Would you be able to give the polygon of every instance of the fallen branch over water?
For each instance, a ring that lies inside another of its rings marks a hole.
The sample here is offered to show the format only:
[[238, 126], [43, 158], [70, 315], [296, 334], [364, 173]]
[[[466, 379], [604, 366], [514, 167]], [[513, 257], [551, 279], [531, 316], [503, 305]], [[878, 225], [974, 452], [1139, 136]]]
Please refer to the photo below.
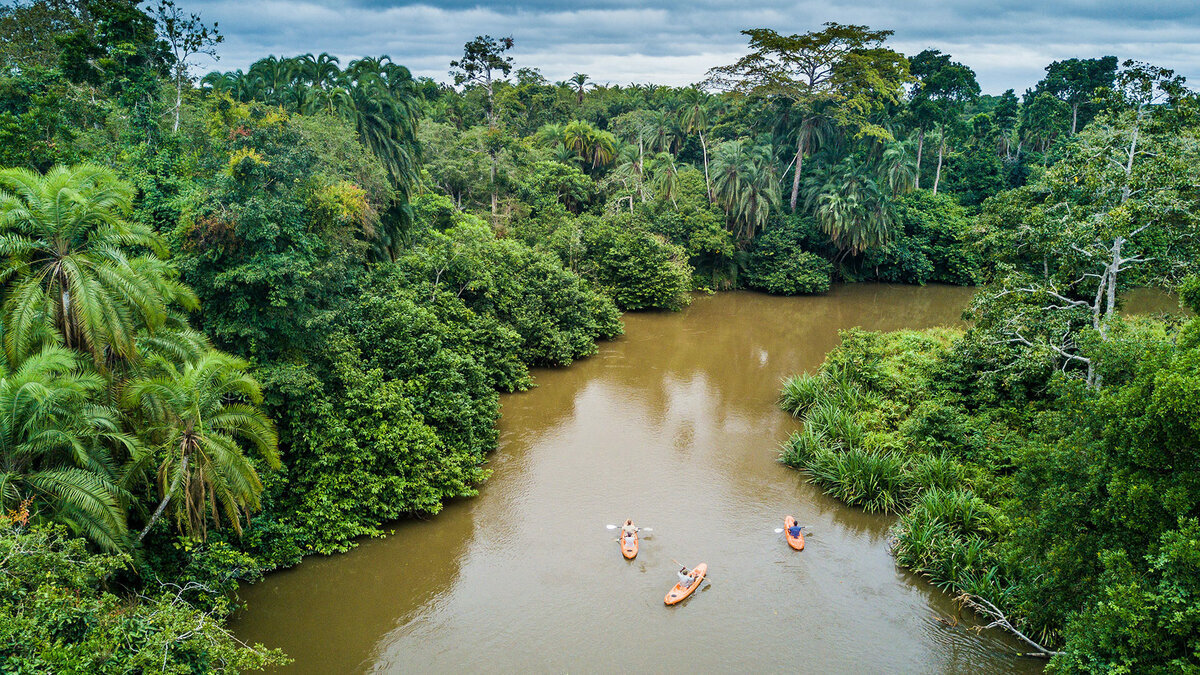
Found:
[[1001, 628], [1011, 633], [1036, 649], [1036, 652], [1022, 653], [1021, 656], [1048, 658], [1065, 653], [1047, 649], [1027, 636], [1015, 627], [999, 609], [991, 602], [979, 596], [967, 593], [963, 593], [954, 600], [961, 607], [967, 607], [992, 620], [986, 625], [975, 627], [974, 630], [979, 631], [992, 628]]

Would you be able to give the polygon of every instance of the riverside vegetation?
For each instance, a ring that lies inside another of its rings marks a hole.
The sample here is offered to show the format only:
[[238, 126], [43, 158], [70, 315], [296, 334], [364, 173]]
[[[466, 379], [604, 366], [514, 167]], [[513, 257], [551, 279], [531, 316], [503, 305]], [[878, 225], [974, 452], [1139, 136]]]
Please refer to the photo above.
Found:
[[144, 9], [127, 0], [30, 1], [0, 10], [0, 283], [3, 289], [0, 484], [0, 659], [16, 672], [235, 672], [286, 661], [279, 651], [238, 642], [224, 627], [241, 584], [314, 553], [342, 552], [401, 516], [437, 513], [446, 499], [474, 495], [497, 439], [498, 393], [530, 387], [530, 366], [565, 366], [621, 333], [620, 310], [680, 310], [692, 291], [749, 288], [780, 294], [823, 293], [834, 281], [987, 284], [967, 333], [850, 334], [819, 374], [789, 382], [784, 404], [807, 421], [785, 455], [849, 503], [903, 513], [896, 551], [899, 562], [999, 607], [1061, 654], [1050, 663], [1063, 671], [1196, 667], [1197, 494], [1191, 402], [1194, 327], [1181, 319], [1121, 319], [1115, 292], [1134, 283], [1173, 287], [1193, 271], [1197, 152], [1196, 98], [1172, 72], [1109, 57], [1057, 62], [1024, 94], [981, 95], [970, 68], [933, 49], [909, 58], [886, 47], [890, 32], [833, 23], [801, 37], [749, 30], [751, 57], [713, 70], [698, 87], [595, 85], [586, 74], [552, 84], [532, 67], [515, 68], [513, 39], [478, 36], [451, 65], [456, 87], [417, 77], [385, 56], [342, 62], [326, 54], [263, 58], [248, 69], [191, 78], [192, 67], [218, 55], [221, 33], [168, 0]]
[[[881, 334], [850, 330], [817, 373], [799, 375], [785, 382], [780, 404], [805, 424], [785, 445], [782, 461], [803, 469], [832, 496], [868, 510], [900, 513], [893, 550], [898, 563], [923, 575], [996, 623], [1028, 638], [1032, 652], [1049, 657], [1053, 672], [1192, 672], [1200, 668], [1200, 459], [1197, 449], [1199, 320], [1186, 316], [1120, 316], [1117, 292], [1132, 285], [1176, 280], [1195, 270], [1195, 232], [1200, 220], [1200, 133], [1194, 100], [1172, 100], [1177, 83], [1160, 71], [1122, 72], [1110, 94], [1126, 104], [1100, 115], [1064, 148], [1063, 158], [1033, 182], [985, 200], [978, 225], [982, 250], [998, 264], [967, 312], [971, 327]], [[1200, 311], [1200, 278], [1186, 275], [1177, 287], [1193, 316]]]

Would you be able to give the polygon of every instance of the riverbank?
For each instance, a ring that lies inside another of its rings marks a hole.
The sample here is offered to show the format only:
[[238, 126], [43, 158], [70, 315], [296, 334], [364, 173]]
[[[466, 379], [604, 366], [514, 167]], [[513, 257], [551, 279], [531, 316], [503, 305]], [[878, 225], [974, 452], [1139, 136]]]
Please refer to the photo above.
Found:
[[[1051, 659], [1057, 672], [1090, 671], [1098, 664], [1131, 666], [1164, 663], [1192, 649], [1182, 608], [1189, 605], [1188, 539], [1197, 531], [1185, 487], [1194, 479], [1194, 432], [1187, 425], [1195, 347], [1196, 321], [1169, 295], [1144, 289], [1123, 298], [1124, 310], [1090, 334], [1082, 329], [1077, 348], [1053, 350], [1025, 338], [1019, 314], [1002, 323], [986, 320], [996, 298], [981, 294], [972, 305], [978, 320], [969, 330], [847, 331], [818, 369], [805, 371], [784, 382], [780, 405], [804, 425], [786, 444], [782, 460], [803, 472], [828, 495], [871, 512], [899, 514], [893, 549], [898, 564], [920, 575], [1025, 642], [1023, 651]], [[1164, 647], [1147, 648], [1149, 636]]]

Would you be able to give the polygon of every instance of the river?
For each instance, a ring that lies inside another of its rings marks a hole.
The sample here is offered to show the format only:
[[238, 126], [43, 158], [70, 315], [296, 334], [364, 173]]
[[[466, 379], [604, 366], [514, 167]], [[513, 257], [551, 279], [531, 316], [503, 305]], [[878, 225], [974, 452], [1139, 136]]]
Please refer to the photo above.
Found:
[[[896, 566], [888, 551], [888, 531], [895, 519], [843, 506], [777, 462], [778, 447], [798, 425], [774, 404], [783, 377], [818, 367], [844, 327], [886, 330], [956, 324], [974, 289], [857, 284], [837, 287], [824, 296], [786, 298], [743, 292], [700, 296], [682, 313], [626, 314], [626, 336], [601, 345], [599, 354], [566, 368], [535, 370], [536, 389], [502, 397], [499, 450], [490, 457], [494, 474], [477, 498], [455, 500], [434, 518], [395, 523], [393, 536], [365, 541], [349, 554], [312, 558], [242, 591], [249, 608], [233, 625], [240, 639], [281, 647], [295, 660], [290, 673], [427, 672], [762, 671], [956, 673], [1040, 672], [1041, 662], [1011, 656], [1018, 643], [998, 631], [974, 632], [970, 616], [958, 617], [950, 597]], [[688, 565], [708, 562], [709, 578], [694, 596], [677, 607], [664, 607], [662, 597], [675, 581], [675, 559]], [[624, 561], [607, 525], [629, 518], [652, 529], [635, 561]], [[813, 529], [804, 552], [793, 552], [774, 530], [789, 512]]]

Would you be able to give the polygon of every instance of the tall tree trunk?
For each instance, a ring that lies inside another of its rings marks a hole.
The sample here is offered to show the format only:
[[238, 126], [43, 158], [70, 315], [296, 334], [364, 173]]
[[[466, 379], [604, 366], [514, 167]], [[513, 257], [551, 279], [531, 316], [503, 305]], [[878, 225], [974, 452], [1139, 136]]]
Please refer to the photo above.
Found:
[[138, 536], [138, 541], [141, 542], [156, 523], [163, 513], [179, 484], [187, 471], [189, 458], [187, 454], [184, 454], [181, 464], [180, 471], [175, 480], [168, 489], [167, 493], [156, 509], [148, 523]]
[[486, 71], [486, 86], [488, 102], [488, 112], [489, 128], [495, 128], [495, 116], [491, 71], [489, 67]]
[[945, 125], [943, 124], [941, 128], [938, 157], [937, 166], [935, 176], [935, 180], [932, 192], [936, 195], [938, 191], [945, 147]]
[[707, 196], [711, 204], [713, 200], [713, 196], [710, 178], [709, 177], [709, 166], [707, 154], [706, 141], [703, 133], [700, 133], [700, 138], [702, 145], [703, 157]]
[[924, 135], [925, 131], [923, 127], [919, 129], [918, 138], [918, 147], [916, 159], [916, 170], [915, 189], [920, 189], [921, 167]]
[[1072, 122], [1071, 135], [1075, 135], [1077, 127], [1077, 120], [1078, 102], [1072, 104]]
[[177, 75], [176, 98], [175, 105], [174, 118], [173, 133], [177, 133], [179, 128], [182, 90], [182, 77]]
[[1120, 270], [1120, 266], [1122, 262], [1121, 255], [1123, 245], [1126, 240], [1122, 237], [1118, 236], [1115, 240], [1112, 249], [1113, 259], [1110, 267], [1109, 276], [1110, 278], [1107, 289], [1106, 307], [1104, 316], [1106, 320], [1101, 332], [1102, 336], [1106, 335], [1107, 319], [1112, 316], [1115, 310], [1116, 295], [1117, 289], [1117, 275]]
[[491, 213], [493, 217], [493, 224], [495, 224], [495, 216], [497, 215], [498, 205], [498, 197], [496, 183], [496, 157], [492, 156], [490, 171], [491, 195]]
[[804, 152], [804, 138], [803, 134], [804, 120], [801, 120], [801, 130], [797, 141], [796, 164], [790, 200], [790, 207], [792, 212], [795, 213], [797, 205], [802, 169], [803, 156]]

